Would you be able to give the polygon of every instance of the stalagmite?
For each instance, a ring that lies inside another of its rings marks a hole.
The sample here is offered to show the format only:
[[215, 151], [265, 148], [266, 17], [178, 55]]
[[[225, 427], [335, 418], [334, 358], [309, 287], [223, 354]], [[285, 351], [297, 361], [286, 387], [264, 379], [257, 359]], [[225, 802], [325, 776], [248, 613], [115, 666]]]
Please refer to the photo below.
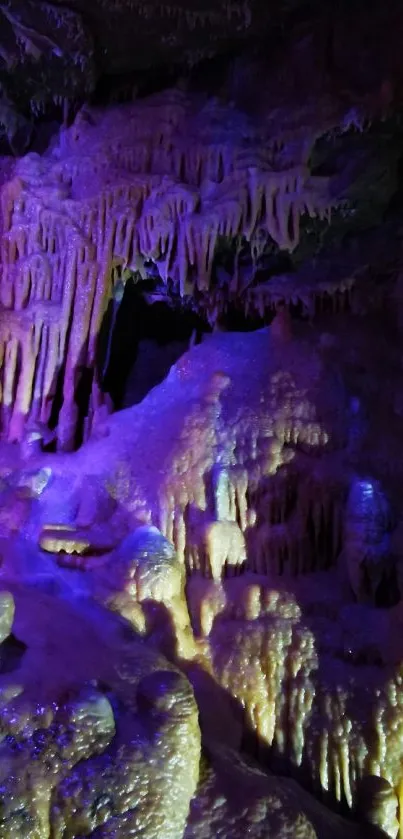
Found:
[[241, 570], [246, 562], [246, 550], [245, 541], [241, 530], [238, 525], [234, 522], [222, 520], [209, 523], [205, 526], [205, 530], [202, 539], [202, 551], [204, 551], [212, 576], [215, 581], [219, 580], [226, 574], [230, 574]]

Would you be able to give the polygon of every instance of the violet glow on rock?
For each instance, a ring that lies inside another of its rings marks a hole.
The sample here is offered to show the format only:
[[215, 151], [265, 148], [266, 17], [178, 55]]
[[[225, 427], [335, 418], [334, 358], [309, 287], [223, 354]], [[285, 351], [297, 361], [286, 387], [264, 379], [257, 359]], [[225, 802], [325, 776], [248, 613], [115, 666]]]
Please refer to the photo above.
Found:
[[[222, 70], [222, 84], [200, 83], [201, 65], [167, 90], [152, 79], [137, 101], [83, 105], [55, 135], [48, 148], [0, 163], [1, 234], [0, 284], [0, 839], [126, 839], [311, 838], [403, 837], [403, 766], [401, 434], [400, 197], [398, 178], [402, 142], [393, 47], [386, 66], [364, 54], [355, 75], [354, 11], [348, 23], [328, 13], [308, 32], [292, 18], [283, 54], [235, 56]], [[38, 35], [11, 3], [0, 15], [8, 24], [5, 79], [12, 70], [15, 44], [35, 61], [67, 60], [44, 26], [53, 3], [38, 5]], [[92, 43], [78, 11], [61, 13], [59, 29], [78, 46]], [[0, 109], [11, 144], [24, 121], [11, 87]], [[379, 10], [365, 23], [364, 44], [387, 27]], [[211, 7], [185, 21], [190, 29], [202, 19], [211, 35], [218, 25]], [[96, 64], [98, 45], [84, 66]], [[318, 61], [324, 73], [311, 76]]]

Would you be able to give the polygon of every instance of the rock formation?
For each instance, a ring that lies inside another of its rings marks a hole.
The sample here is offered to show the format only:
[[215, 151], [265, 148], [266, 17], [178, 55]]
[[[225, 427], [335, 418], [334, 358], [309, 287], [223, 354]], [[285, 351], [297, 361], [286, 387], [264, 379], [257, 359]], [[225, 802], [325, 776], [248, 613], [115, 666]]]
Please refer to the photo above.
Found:
[[[10, 0], [0, 5], [0, 122], [6, 134], [0, 165], [0, 693], [1, 744], [0, 835], [6, 839], [126, 839], [211, 839], [249, 834], [253, 839], [403, 838], [402, 549], [401, 375], [403, 352], [401, 305], [401, 124], [400, 7], [391, 2], [388, 15], [375, 3], [364, 21], [359, 9], [306, 8], [306, 23], [296, 1], [263, 8], [258, 4], [183, 4], [158, 10], [153, 4], [111, 2], [107, 29], [104, 2], [63, 4]], [[153, 366], [149, 347], [171, 367], [164, 380], [131, 405], [129, 383], [117, 411], [110, 385], [119, 374], [116, 348], [126, 307], [130, 353]], [[190, 329], [163, 342], [130, 319], [129, 297], [141, 313], [174, 311]], [[39, 110], [58, 120], [63, 122], [40, 150]], [[359, 61], [353, 38], [362, 25]], [[115, 33], [127, 23], [119, 50]], [[182, 60], [172, 58], [183, 44]]]
[[[99, 113], [81, 112], [48, 157], [29, 155], [16, 165], [13, 179], [2, 187], [3, 238], [1, 289], [1, 339], [3, 364], [2, 431], [8, 440], [20, 440], [27, 420], [49, 421], [58, 376], [62, 376], [63, 400], [57, 434], [62, 448], [72, 448], [78, 419], [75, 399], [81, 371], [96, 366], [97, 340], [105, 313], [120, 272], [145, 274], [144, 261], [156, 262], [162, 280], [172, 280], [182, 295], [209, 290], [215, 248], [219, 237], [272, 238], [279, 247], [292, 250], [298, 242], [300, 217], [303, 212], [322, 217], [330, 211], [332, 200], [326, 179], [311, 177], [306, 159], [308, 154], [306, 137], [296, 145], [294, 158], [283, 162], [274, 147], [283, 139], [266, 130], [264, 139], [256, 135], [262, 128], [251, 125], [237, 112], [206, 101], [203, 108], [180, 91], [168, 92], [135, 105]], [[93, 412], [102, 404], [99, 379], [95, 374], [87, 426], [89, 431]]]

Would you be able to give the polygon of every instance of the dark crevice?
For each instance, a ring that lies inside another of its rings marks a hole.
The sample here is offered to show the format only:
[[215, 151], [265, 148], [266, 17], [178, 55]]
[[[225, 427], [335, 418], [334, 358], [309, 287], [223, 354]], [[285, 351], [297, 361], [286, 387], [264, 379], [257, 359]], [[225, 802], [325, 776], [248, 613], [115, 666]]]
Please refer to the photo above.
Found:
[[[128, 281], [125, 287], [123, 299], [115, 318], [111, 304], [107, 311], [101, 331], [98, 356], [98, 375], [102, 382], [103, 391], [109, 392], [116, 410], [140, 402], [152, 388], [164, 380], [172, 364], [188, 349], [192, 336], [199, 340], [202, 334], [210, 330], [205, 320], [197, 314], [183, 305], [170, 305], [169, 299], [150, 303], [146, 298], [147, 292], [152, 292], [155, 284], [146, 281], [139, 283]], [[114, 321], [112, 335], [109, 333]]]
[[4, 640], [0, 646], [0, 675], [11, 673], [15, 671], [20, 667], [22, 660], [27, 648], [26, 644], [17, 639], [12, 633], [9, 637]]
[[393, 568], [390, 574], [384, 574], [375, 592], [375, 605], [380, 608], [392, 608], [400, 602], [400, 592], [396, 568]]
[[94, 372], [92, 368], [86, 367], [82, 367], [79, 372], [77, 384], [75, 390], [75, 401], [79, 409], [79, 421], [77, 425], [75, 443], [75, 447], [79, 447], [82, 443], [84, 439], [84, 430], [85, 420], [89, 413], [90, 402], [92, 389], [94, 378]]
[[63, 391], [66, 362], [59, 369], [56, 380], [54, 395], [52, 401], [52, 405], [48, 424], [50, 429], [54, 430], [57, 426], [60, 410], [63, 403]]

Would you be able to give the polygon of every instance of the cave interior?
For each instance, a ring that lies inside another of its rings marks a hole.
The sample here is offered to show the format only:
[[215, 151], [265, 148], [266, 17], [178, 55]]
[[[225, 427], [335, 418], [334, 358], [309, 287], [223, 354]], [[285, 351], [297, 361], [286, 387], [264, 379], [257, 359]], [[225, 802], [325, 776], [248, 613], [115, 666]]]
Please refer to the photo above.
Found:
[[403, 58], [403, 5], [395, 0], [184, 0], [160, 5], [153, 0], [5, 0], [0, 12], [0, 839], [314, 839], [403, 839]]

